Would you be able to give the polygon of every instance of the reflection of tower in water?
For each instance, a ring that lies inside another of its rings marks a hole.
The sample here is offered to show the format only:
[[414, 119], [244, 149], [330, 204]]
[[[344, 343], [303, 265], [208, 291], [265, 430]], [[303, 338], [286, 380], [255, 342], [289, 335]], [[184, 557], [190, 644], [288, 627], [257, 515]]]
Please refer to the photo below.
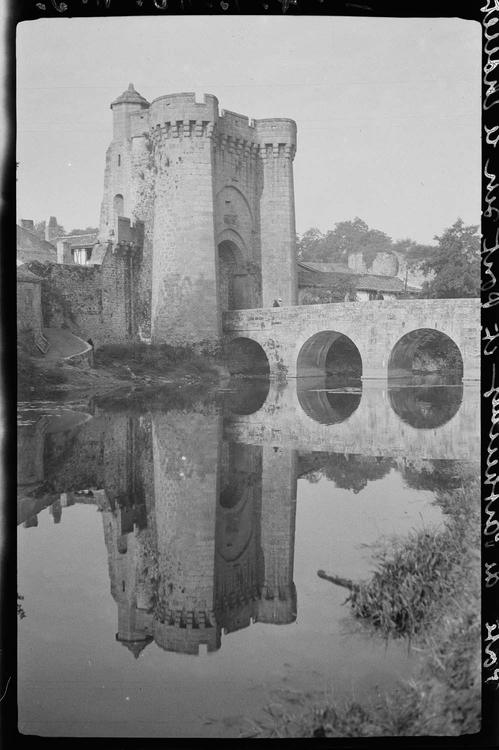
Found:
[[294, 526], [296, 507], [296, 479], [295, 452], [276, 448], [223, 442], [222, 446], [219, 499], [217, 508], [216, 559], [215, 579], [216, 583], [216, 609], [217, 623], [228, 633], [248, 626], [252, 620], [282, 625], [296, 619], [296, 595], [293, 578]]
[[222, 442], [221, 446], [220, 479], [216, 519], [215, 608], [217, 623], [227, 633], [249, 626], [258, 617], [258, 603], [263, 584], [264, 566], [260, 535], [260, 524], [262, 493], [262, 447]]
[[[117, 639], [137, 657], [152, 639], [165, 650], [196, 654], [203, 643], [209, 652], [220, 648], [222, 629], [227, 633], [249, 626], [253, 621], [280, 624], [292, 622], [296, 615], [296, 598], [293, 580], [293, 558], [296, 487], [295, 451], [286, 449], [222, 442], [222, 416], [214, 409], [204, 413], [173, 411], [137, 417], [129, 414], [105, 414], [78, 427], [71, 440], [54, 446], [43, 432], [37, 431], [36, 456], [46, 455], [44, 465], [37, 461], [36, 471], [25, 471], [29, 480], [49, 485], [50, 493], [39, 498], [21, 497], [17, 520], [34, 526], [39, 511], [48, 505], [54, 521], [58, 524], [69, 506], [82, 503], [96, 505], [102, 514], [111, 592], [118, 608]], [[51, 455], [55, 451], [64, 458], [58, 461]]]
[[280, 624], [292, 622], [296, 616], [296, 596], [292, 578], [296, 489], [296, 471], [293, 451], [248, 445], [222, 443], [221, 438], [222, 423], [219, 414], [171, 412], [152, 416], [152, 464], [146, 494], [147, 528], [140, 528], [140, 515], [133, 516], [133, 503], [126, 505], [124, 496], [103, 514], [113, 595], [118, 605], [118, 638], [137, 655], [152, 638], [165, 650], [196, 654], [203, 643], [210, 652], [220, 648], [222, 628], [226, 634], [249, 626], [252, 621]]

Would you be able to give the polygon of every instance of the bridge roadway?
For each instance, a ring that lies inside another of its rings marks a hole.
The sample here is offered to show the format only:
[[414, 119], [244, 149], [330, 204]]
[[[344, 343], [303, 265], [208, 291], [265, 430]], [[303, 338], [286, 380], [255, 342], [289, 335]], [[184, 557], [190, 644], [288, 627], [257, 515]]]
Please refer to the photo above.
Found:
[[[418, 339], [418, 332], [439, 332], [450, 338], [457, 346], [463, 358], [463, 380], [480, 380], [480, 300], [476, 298], [458, 299], [385, 300], [379, 301], [338, 303], [277, 308], [234, 310], [223, 313], [223, 327], [226, 344], [237, 339], [256, 342], [262, 347], [270, 366], [270, 377], [291, 378], [303, 375], [321, 374], [329, 348], [339, 333], [351, 339], [360, 353], [363, 379], [386, 379], [390, 361], [396, 346], [408, 333], [413, 335], [406, 340], [410, 343], [398, 347], [399, 359], [404, 361]], [[298, 358], [305, 350], [307, 354], [304, 362], [308, 372], [298, 372]]]

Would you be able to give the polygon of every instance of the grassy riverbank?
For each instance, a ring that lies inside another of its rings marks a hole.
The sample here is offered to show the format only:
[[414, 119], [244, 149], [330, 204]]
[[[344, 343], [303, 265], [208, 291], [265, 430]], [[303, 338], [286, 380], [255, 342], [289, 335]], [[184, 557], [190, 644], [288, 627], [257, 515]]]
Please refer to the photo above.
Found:
[[150, 390], [165, 387], [172, 384], [190, 386], [196, 384], [211, 386], [228, 376], [221, 356], [187, 347], [173, 347], [166, 345], [133, 344], [106, 346], [95, 351], [94, 368], [86, 368], [72, 365], [64, 361], [53, 363], [18, 349], [18, 398], [24, 400], [55, 397], [65, 394], [82, 392], [96, 394], [109, 393], [127, 386]]
[[403, 682], [389, 694], [376, 694], [368, 704], [346, 699], [335, 704], [325, 699], [320, 705], [305, 702], [292, 713], [283, 706], [273, 706], [265, 723], [255, 724], [251, 737], [366, 737], [371, 736], [458, 735], [478, 732], [480, 728], [481, 692], [480, 653], [480, 594], [479, 483], [476, 478], [464, 478], [462, 487], [453, 491], [439, 493], [437, 499], [445, 518], [444, 528], [414, 532], [407, 537], [387, 540], [372, 550], [377, 569], [370, 580], [361, 582], [340, 581], [351, 589], [347, 601], [354, 617], [359, 618], [369, 632], [383, 638], [406, 638], [421, 658], [415, 677], [409, 682]]

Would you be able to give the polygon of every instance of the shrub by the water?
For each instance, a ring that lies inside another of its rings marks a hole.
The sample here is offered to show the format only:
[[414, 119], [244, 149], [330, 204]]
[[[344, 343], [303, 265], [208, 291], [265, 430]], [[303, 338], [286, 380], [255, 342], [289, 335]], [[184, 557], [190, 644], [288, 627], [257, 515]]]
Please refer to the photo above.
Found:
[[58, 367], [51, 369], [46, 368], [32, 357], [18, 349], [17, 354], [17, 381], [18, 395], [21, 397], [29, 395], [35, 388], [38, 394], [44, 393], [53, 390], [55, 386], [66, 383], [66, 377], [63, 371]]
[[314, 702], [305, 697], [291, 710], [284, 702], [267, 707], [268, 720], [253, 722], [248, 737], [344, 737], [446, 735], [472, 734], [479, 731], [481, 715], [480, 610], [480, 496], [478, 478], [464, 477], [461, 488], [436, 493], [445, 520], [444, 529], [415, 531], [404, 538], [387, 540], [374, 551], [377, 567], [370, 581], [357, 583], [321, 572], [323, 577], [350, 589], [348, 600], [354, 614], [369, 624], [373, 631], [385, 637], [407, 637], [417, 644], [418, 650], [423, 657], [411, 682], [402, 682], [390, 693], [379, 693], [362, 704], [356, 699], [346, 697], [338, 701], [325, 696], [323, 700]]
[[194, 374], [214, 374], [216, 370], [215, 365], [216, 357], [213, 353], [205, 352], [202, 347], [195, 348], [187, 346], [181, 347], [172, 346], [167, 344], [150, 345], [142, 343], [122, 344], [108, 345], [98, 348], [95, 353], [94, 360], [96, 366], [129, 367], [135, 375], [147, 375], [148, 373], [165, 374], [180, 370]]
[[434, 618], [436, 609], [441, 611], [448, 598], [453, 596], [468, 572], [468, 568], [476, 562], [476, 552], [479, 548], [478, 483], [474, 480], [465, 482], [463, 487], [439, 494], [438, 502], [444, 514], [445, 524], [442, 530], [423, 529], [415, 530], [405, 537], [386, 540], [373, 547], [373, 559], [376, 564], [376, 569], [370, 580], [356, 583], [348, 582], [350, 593], [346, 601], [350, 603], [354, 615], [372, 626], [385, 637], [414, 636], [428, 628]]
[[370, 581], [354, 585], [348, 598], [355, 616], [361, 618], [375, 627], [384, 635], [413, 636], [429, 625], [435, 605], [439, 606], [449, 587], [449, 577], [460, 557], [460, 552], [453, 537], [447, 530], [436, 534], [423, 530], [414, 532], [401, 542], [394, 541], [376, 552], [374, 556], [378, 566]]

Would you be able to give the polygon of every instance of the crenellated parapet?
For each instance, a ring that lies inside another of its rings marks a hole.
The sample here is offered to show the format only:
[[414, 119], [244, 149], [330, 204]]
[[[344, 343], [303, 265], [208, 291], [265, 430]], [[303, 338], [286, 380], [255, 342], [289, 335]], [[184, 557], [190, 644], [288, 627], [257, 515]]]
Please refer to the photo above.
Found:
[[205, 644], [209, 652], [219, 649], [221, 644], [220, 631], [216, 624], [213, 612], [196, 610], [168, 610], [162, 618], [153, 620], [153, 636], [156, 643], [165, 650], [181, 653], [198, 654], [200, 645]]
[[261, 147], [261, 156], [265, 159], [273, 159], [278, 157], [293, 160], [296, 152], [296, 137], [297, 129], [296, 124], [292, 119], [276, 118], [271, 119], [255, 120], [255, 127], [257, 140]]
[[214, 124], [211, 122], [203, 120], [168, 120], [163, 122], [158, 122], [151, 127], [149, 135], [156, 143], [163, 139], [199, 138], [204, 137], [211, 138], [213, 134]]
[[257, 621], [272, 624], [288, 624], [295, 621], [297, 616], [297, 600], [295, 584], [292, 582], [286, 581], [275, 587], [264, 586], [262, 590], [260, 599], [258, 603]]

